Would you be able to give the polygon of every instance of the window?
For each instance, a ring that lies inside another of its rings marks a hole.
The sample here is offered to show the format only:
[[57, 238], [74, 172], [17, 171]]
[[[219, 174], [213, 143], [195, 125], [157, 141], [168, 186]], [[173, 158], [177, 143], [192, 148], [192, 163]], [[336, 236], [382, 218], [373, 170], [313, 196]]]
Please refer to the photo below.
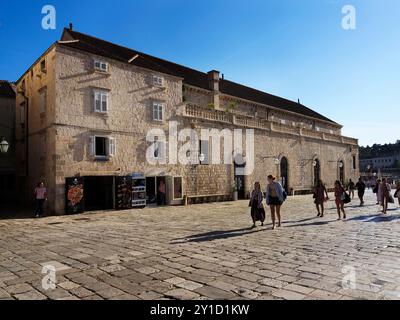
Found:
[[107, 72], [108, 70], [108, 63], [103, 61], [97, 60], [95, 60], [94, 63], [94, 69], [98, 71]]
[[40, 101], [39, 102], [39, 109], [40, 113], [42, 113], [46, 112], [47, 96], [47, 91], [46, 89], [42, 89], [39, 93], [39, 97]]
[[44, 60], [43, 59], [40, 63], [40, 68], [41, 72], [46, 72], [46, 61]]
[[356, 160], [356, 156], [353, 156], [353, 169], [356, 170], [357, 168]]
[[94, 111], [97, 112], [103, 113], [107, 113], [108, 109], [108, 92], [99, 90], [95, 90], [94, 93]]
[[207, 140], [200, 140], [199, 157], [200, 164], [204, 165], [208, 165], [209, 163], [209, 141]]
[[158, 121], [163, 121], [163, 105], [158, 103], [154, 103], [153, 106], [153, 120]]
[[116, 151], [116, 148], [115, 139], [113, 138], [101, 136], [94, 136], [90, 137], [90, 155], [95, 157], [98, 158], [107, 158], [115, 155]]
[[163, 87], [164, 84], [163, 77], [155, 75], [153, 75], [153, 85], [161, 87]]
[[155, 141], [154, 144], [154, 159], [164, 159], [165, 153], [165, 145], [163, 141]]

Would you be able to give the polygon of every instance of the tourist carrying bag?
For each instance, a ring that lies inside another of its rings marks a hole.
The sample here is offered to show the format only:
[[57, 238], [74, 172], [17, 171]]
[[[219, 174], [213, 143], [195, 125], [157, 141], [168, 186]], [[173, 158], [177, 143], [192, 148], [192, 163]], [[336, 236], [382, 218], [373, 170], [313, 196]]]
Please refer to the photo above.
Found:
[[346, 205], [347, 204], [351, 202], [351, 199], [350, 195], [346, 192], [344, 192], [344, 197], [343, 201]]

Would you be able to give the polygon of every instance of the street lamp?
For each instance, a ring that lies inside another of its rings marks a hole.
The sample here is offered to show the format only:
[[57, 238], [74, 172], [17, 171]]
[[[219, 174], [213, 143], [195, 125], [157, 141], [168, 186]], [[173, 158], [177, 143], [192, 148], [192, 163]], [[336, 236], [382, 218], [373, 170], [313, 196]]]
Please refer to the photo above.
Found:
[[205, 156], [202, 152], [199, 156], [199, 159], [200, 163], [204, 161], [205, 161]]
[[0, 143], [0, 152], [4, 154], [8, 152], [9, 146], [9, 144], [5, 139], [4, 137]]
[[313, 167], [316, 167], [317, 165], [317, 161], [315, 159], [313, 162]]

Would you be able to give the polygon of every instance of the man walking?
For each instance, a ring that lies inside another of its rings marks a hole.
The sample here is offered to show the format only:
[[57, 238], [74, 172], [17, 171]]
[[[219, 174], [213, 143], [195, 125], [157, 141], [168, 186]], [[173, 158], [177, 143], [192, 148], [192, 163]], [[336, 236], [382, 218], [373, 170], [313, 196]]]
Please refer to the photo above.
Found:
[[360, 200], [360, 206], [362, 206], [364, 205], [364, 201], [363, 199], [366, 187], [366, 185], [360, 176], [359, 180], [355, 186], [356, 187], [358, 192], [358, 196]]

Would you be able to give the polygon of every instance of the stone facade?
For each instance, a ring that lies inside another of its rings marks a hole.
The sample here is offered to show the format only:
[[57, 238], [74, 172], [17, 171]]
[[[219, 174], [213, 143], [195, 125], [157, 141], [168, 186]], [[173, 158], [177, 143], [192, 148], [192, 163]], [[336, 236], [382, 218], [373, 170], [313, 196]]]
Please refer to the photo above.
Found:
[[[321, 168], [321, 177], [330, 187], [339, 176], [339, 162], [343, 160], [345, 180], [358, 177], [358, 166], [353, 167], [354, 159], [358, 160], [357, 140], [341, 136], [341, 126], [228, 96], [218, 93], [218, 72], [210, 73], [210, 91], [184, 84], [184, 79], [142, 68], [118, 61], [54, 44], [18, 81], [18, 89], [25, 91], [25, 97], [20, 93], [17, 98], [17, 119], [19, 119], [20, 105], [29, 103], [29, 157], [24, 154], [24, 132], [17, 120], [18, 153], [20, 169], [30, 178], [26, 188], [31, 190], [38, 181], [45, 180], [49, 190], [49, 210], [60, 215], [65, 212], [65, 181], [66, 177], [125, 175], [135, 172], [142, 172], [148, 176], [183, 176], [183, 192], [184, 196], [209, 195], [231, 195], [234, 180], [234, 164], [185, 165], [168, 163], [170, 155], [166, 152], [166, 162], [151, 166], [146, 159], [146, 152], [150, 144], [145, 139], [150, 129], [161, 129], [168, 133], [170, 121], [177, 121], [178, 129], [193, 128], [198, 131], [202, 128], [229, 129], [242, 128], [255, 130], [255, 171], [244, 179], [245, 195], [249, 193], [254, 181], [259, 181], [265, 189], [267, 174], [282, 175], [274, 159], [286, 157], [288, 161], [288, 179], [290, 189], [296, 190], [311, 189], [313, 182], [313, 161], [318, 158]], [[106, 161], [98, 161], [92, 157], [89, 138], [96, 135], [115, 139], [115, 154]], [[108, 113], [94, 112], [94, 93], [97, 89], [108, 92]], [[163, 121], [153, 121], [153, 102], [159, 102], [164, 106]], [[109, 64], [106, 72], [94, 71], [93, 62], [96, 58]], [[154, 75], [162, 77], [163, 87], [155, 86], [152, 81]], [[41, 93], [46, 89], [46, 109], [41, 111]], [[24, 161], [29, 160], [29, 173], [24, 171]], [[42, 60], [47, 65], [44, 72]]]

